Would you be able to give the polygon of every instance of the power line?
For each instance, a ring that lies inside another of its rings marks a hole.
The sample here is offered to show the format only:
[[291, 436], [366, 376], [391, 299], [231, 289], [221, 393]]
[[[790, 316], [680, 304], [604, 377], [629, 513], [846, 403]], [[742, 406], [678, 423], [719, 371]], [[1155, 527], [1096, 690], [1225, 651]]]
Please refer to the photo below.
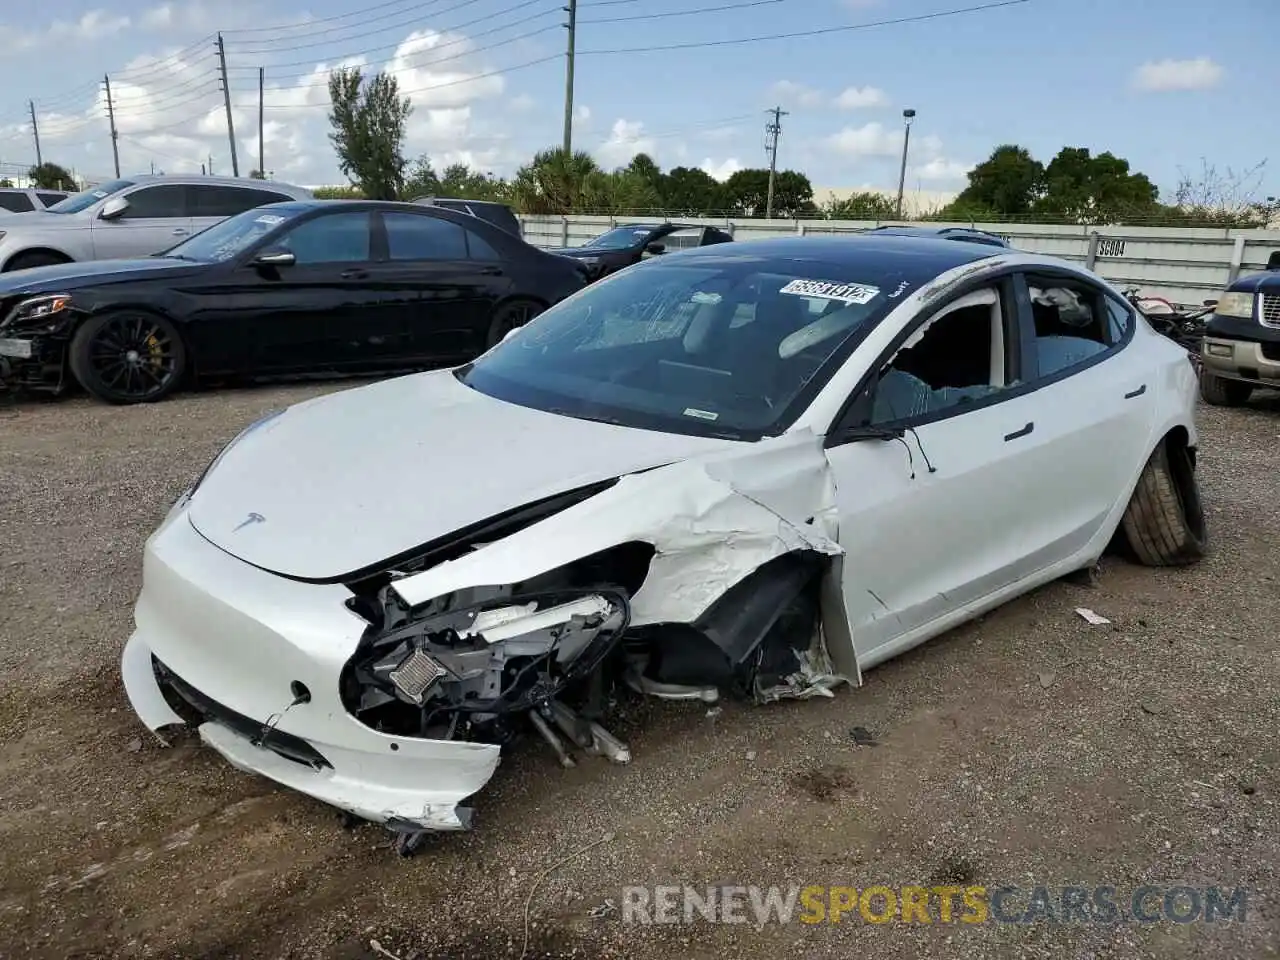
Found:
[[712, 47], [801, 38], [867, 29], [884, 26], [926, 21], [963, 14], [1023, 4], [1031, 0], [999, 0], [995, 2], [927, 14], [849, 25], [842, 25], [782, 34], [774, 34], [740, 38], [633, 47], [579, 51], [579, 55], [609, 55]]
[[[471, 49], [445, 57], [434, 59], [424, 66], [431, 68], [514, 43], [558, 29], [558, 24], [553, 24], [500, 41]], [[328, 77], [320, 77], [319, 82], [296, 84], [288, 89], [311, 89], [328, 86]], [[273, 80], [284, 80], [314, 77], [314, 70], [309, 72], [277, 77], [273, 76]], [[435, 47], [421, 53], [433, 53], [441, 47]], [[450, 44], [441, 44], [442, 47]]]
[[[379, 17], [365, 19], [355, 26], [360, 27], [386, 19], [403, 17], [407, 14], [416, 14], [407, 22], [398, 22], [360, 33], [351, 34], [335, 39], [323, 40], [286, 47], [277, 47], [274, 40], [258, 40], [242, 41], [247, 44], [266, 45], [273, 51], [286, 52], [329, 45], [341, 41], [354, 40], [405, 27], [414, 21], [420, 19], [418, 8], [411, 8]], [[434, 12], [432, 16], [439, 16], [475, 4], [481, 0], [461, 0], [452, 6]], [[303, 38], [332, 33], [342, 33], [351, 28], [341, 27], [306, 35]], [[431, 6], [442, 0], [428, 0], [418, 6]]]
[[[398, 91], [401, 96], [409, 96], [419, 93], [423, 93], [510, 73], [554, 60], [558, 60], [563, 54], [556, 53], [498, 70], [489, 71], [415, 89]], [[268, 105], [268, 109], [282, 110], [311, 109], [317, 107], [331, 107], [329, 103], [317, 103], [315, 104], [302, 104]]]
[[777, 4], [788, 0], [748, 0], [748, 2], [740, 2], [725, 4], [719, 6], [627, 16], [600, 18], [581, 20], [582, 24], [597, 24], [659, 19], [728, 11]]
[[[491, 35], [531, 21], [555, 12], [555, 9], [547, 9], [516, 20], [510, 21], [499, 26], [476, 32], [457, 40], [450, 41], [431, 47], [429, 52], [434, 52], [444, 48], [470, 42], [479, 37]], [[524, 0], [519, 3], [492, 14], [462, 24], [438, 29], [437, 33], [454, 31], [546, 0]], [[346, 54], [343, 57], [362, 56], [388, 50], [396, 50], [405, 42], [401, 40], [391, 44]], [[315, 66], [317, 62], [313, 59], [272, 64], [272, 70], [298, 66]], [[232, 71], [256, 69], [248, 67], [231, 67]], [[295, 75], [301, 77], [311, 76], [311, 71]], [[273, 73], [273, 79], [288, 79], [287, 75], [280, 78]]]
[[[386, 0], [384, 2], [368, 7], [315, 20], [271, 25], [257, 28], [245, 28], [223, 31], [223, 35], [227, 37], [266, 33], [277, 34], [282, 31], [318, 25], [356, 17], [363, 17], [374, 11], [411, 2], [420, 3], [420, 0]], [[430, 2], [440, 2], [440, 0], [430, 0]]]

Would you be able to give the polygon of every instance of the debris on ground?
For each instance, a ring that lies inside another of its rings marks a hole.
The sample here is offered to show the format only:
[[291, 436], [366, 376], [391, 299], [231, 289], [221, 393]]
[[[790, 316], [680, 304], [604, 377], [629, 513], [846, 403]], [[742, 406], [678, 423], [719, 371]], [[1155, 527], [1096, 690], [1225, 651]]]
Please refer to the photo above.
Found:
[[1089, 608], [1075, 608], [1075, 612], [1089, 623], [1093, 625], [1100, 625], [1111, 624], [1110, 620], [1098, 614]]

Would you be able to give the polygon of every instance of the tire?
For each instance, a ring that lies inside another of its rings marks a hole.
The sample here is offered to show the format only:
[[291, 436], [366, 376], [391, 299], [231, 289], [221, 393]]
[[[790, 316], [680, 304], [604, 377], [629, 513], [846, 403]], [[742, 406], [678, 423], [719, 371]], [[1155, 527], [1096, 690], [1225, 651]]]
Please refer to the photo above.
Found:
[[1232, 407], [1240, 406], [1247, 402], [1254, 389], [1251, 384], [1218, 376], [1204, 371], [1200, 376], [1200, 392], [1203, 399], [1210, 405]]
[[92, 317], [75, 332], [68, 350], [70, 368], [75, 378], [86, 391], [101, 401], [113, 404], [133, 404], [160, 400], [174, 389], [184, 374], [187, 361], [184, 344], [174, 325], [165, 317], [141, 311], [119, 310]]
[[32, 252], [19, 254], [9, 261], [5, 268], [5, 272], [55, 265], [59, 265], [73, 262], [65, 258], [53, 253]]
[[1122, 520], [1122, 527], [1129, 546], [1139, 562], [1148, 566], [1186, 566], [1199, 560], [1206, 554], [1207, 534], [1201, 498], [1191, 455], [1185, 446], [1170, 443], [1167, 439], [1160, 443], [1147, 461]]
[[495, 311], [488, 330], [485, 349], [491, 348], [501, 341], [510, 331], [526, 324], [545, 309], [535, 301], [524, 299], [507, 301]]

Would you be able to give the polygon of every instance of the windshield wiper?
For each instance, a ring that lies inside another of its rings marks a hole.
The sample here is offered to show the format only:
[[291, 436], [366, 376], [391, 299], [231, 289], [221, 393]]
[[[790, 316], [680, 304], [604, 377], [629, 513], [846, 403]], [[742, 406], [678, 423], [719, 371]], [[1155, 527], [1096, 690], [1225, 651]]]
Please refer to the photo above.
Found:
[[197, 263], [202, 262], [195, 258], [189, 256], [176, 254], [155, 254], [154, 257], [168, 259], [174, 259], [182, 261]]
[[558, 415], [595, 422], [605, 423], [620, 426], [628, 426], [624, 422], [617, 418], [602, 416], [595, 416], [573, 412], [563, 408], [553, 408], [547, 408], [547, 412]]

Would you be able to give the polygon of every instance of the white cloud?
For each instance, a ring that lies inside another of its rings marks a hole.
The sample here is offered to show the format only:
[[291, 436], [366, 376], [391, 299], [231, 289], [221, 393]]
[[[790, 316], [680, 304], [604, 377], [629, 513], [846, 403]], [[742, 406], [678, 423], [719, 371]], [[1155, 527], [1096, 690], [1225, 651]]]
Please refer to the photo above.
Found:
[[857, 109], [881, 107], [887, 104], [888, 98], [884, 91], [875, 87], [868, 86], [864, 87], [851, 87], [847, 88], [835, 98], [835, 106], [844, 109]]
[[397, 78], [401, 92], [410, 97], [416, 108], [461, 106], [479, 99], [501, 96], [505, 88], [505, 79], [500, 75], [487, 75], [489, 71], [481, 69], [468, 69], [461, 64], [465, 56], [474, 50], [474, 43], [463, 35], [427, 30], [413, 32], [402, 42], [386, 65], [386, 70]]
[[827, 145], [835, 152], [850, 158], [900, 155], [902, 144], [902, 130], [888, 130], [879, 122], [870, 122], [860, 127], [846, 127], [826, 138]]
[[575, 120], [579, 122], [584, 122], [589, 121], [592, 115], [590, 108], [585, 105], [578, 105], [575, 110]]
[[962, 182], [973, 168], [974, 164], [951, 160], [941, 157], [935, 157], [923, 165], [910, 167], [908, 172], [910, 178], [921, 181], [934, 182]]
[[100, 40], [120, 32], [130, 25], [130, 17], [121, 15], [115, 15], [101, 9], [88, 10], [75, 21], [55, 21], [48, 30], [49, 37], [53, 39]]
[[778, 101], [781, 105], [806, 108], [820, 106], [824, 99], [824, 94], [818, 90], [799, 83], [788, 80], [782, 80], [775, 83], [770, 89], [769, 95], [770, 99]]
[[710, 158], [704, 160], [700, 168], [705, 172], [718, 181], [724, 182], [734, 173], [744, 168], [737, 158], [730, 157], [718, 163]]
[[536, 101], [531, 95], [521, 93], [510, 100], [509, 106], [513, 111], [520, 112], [526, 112], [532, 109], [536, 105]]
[[657, 141], [644, 135], [642, 122], [620, 118], [613, 124], [609, 138], [599, 145], [596, 151], [597, 158], [604, 167], [611, 168], [626, 165], [636, 154], [643, 153], [653, 155]]
[[1137, 89], [1150, 92], [1181, 91], [1207, 89], [1218, 85], [1224, 74], [1223, 68], [1208, 57], [1202, 56], [1197, 58], [1184, 60], [1165, 59], [1145, 62], [1134, 71], [1133, 84]]

